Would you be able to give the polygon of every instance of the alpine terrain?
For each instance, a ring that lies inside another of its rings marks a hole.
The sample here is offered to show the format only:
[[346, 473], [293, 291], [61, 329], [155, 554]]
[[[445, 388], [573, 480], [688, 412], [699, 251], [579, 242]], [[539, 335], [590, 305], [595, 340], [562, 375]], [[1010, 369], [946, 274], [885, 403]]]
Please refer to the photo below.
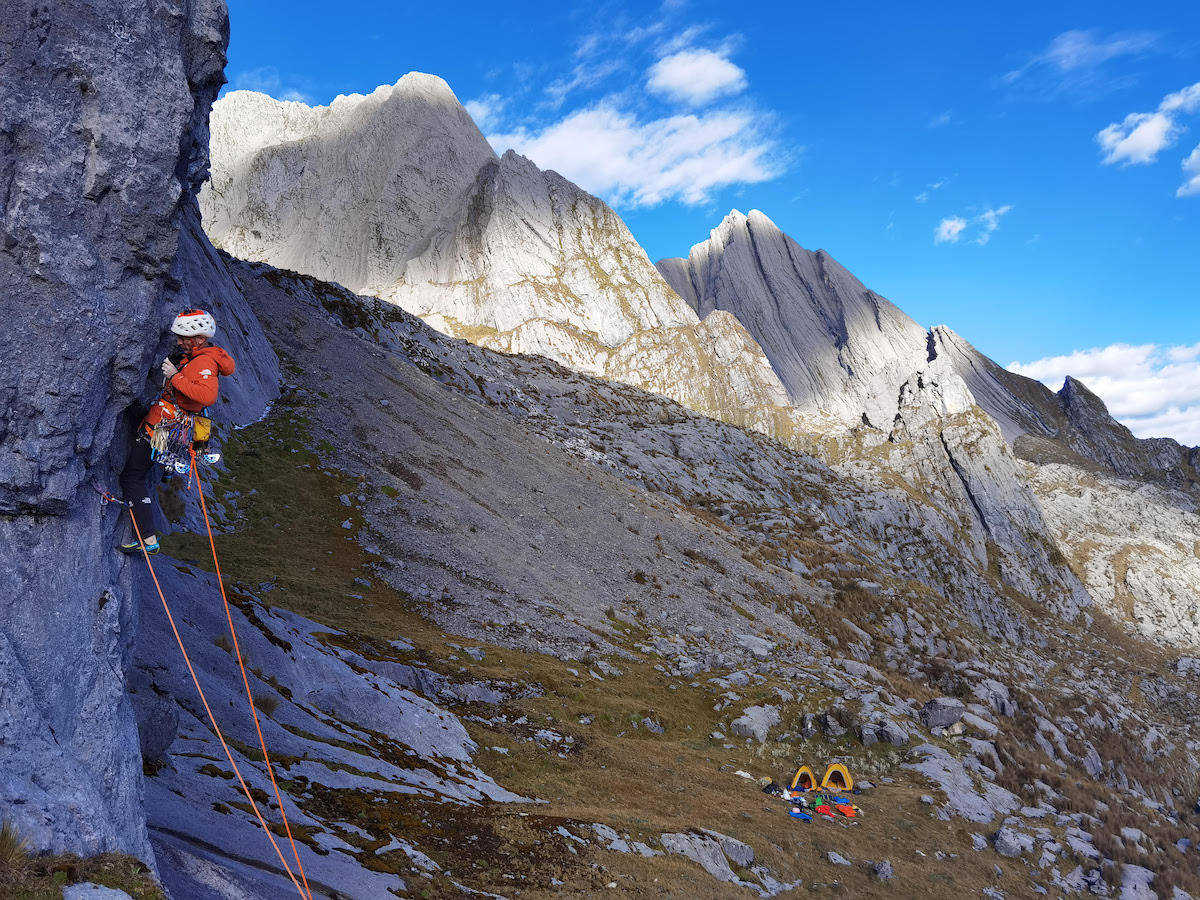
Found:
[[[793, 897], [824, 892], [860, 897], [1200, 897], [1200, 450], [1134, 438], [1073, 378], [1057, 394], [999, 367], [946, 327], [923, 328], [832, 260], [799, 247], [760, 212], [732, 213], [686, 256], [652, 264], [616, 212], [575, 185], [511, 152], [497, 156], [443, 80], [414, 72], [372, 93], [314, 107], [221, 88], [229, 24], [222, 0], [15, 2], [0, 12], [0, 295], [5, 315], [0, 392], [0, 895], [17, 897], [346, 898], [502, 896]], [[157, 491], [161, 554], [121, 556], [131, 517], [113, 494], [143, 408], [158, 395], [174, 315], [198, 306], [214, 314], [217, 341], [238, 363], [213, 411], [221, 461], [166, 478]], [[759, 788], [836, 764], [850, 776], [799, 804]]]

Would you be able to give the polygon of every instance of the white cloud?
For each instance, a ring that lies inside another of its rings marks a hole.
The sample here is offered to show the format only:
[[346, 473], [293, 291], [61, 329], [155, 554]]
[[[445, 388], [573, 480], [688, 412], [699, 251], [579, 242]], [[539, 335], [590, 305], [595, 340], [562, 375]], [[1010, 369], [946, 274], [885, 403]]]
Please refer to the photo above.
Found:
[[1189, 346], [1184, 345], [1171, 347], [1167, 351], [1167, 355], [1170, 360], [1174, 362], [1184, 362], [1197, 359], [1200, 355], [1200, 341], [1197, 344]]
[[1111, 123], [1095, 136], [1104, 154], [1102, 164], [1149, 164], [1155, 162], [1159, 152], [1173, 145], [1178, 135], [1184, 130], [1177, 120], [1179, 116], [1193, 113], [1200, 109], [1200, 81], [1177, 92], [1165, 96], [1154, 113], [1130, 113], [1119, 123]]
[[1181, 164], [1186, 180], [1177, 190], [1176, 197], [1183, 197], [1200, 195], [1200, 146], [1199, 144]]
[[280, 100], [301, 102], [308, 104], [312, 104], [312, 96], [292, 86], [285, 86], [278, 70], [272, 66], [266, 66], [255, 69], [242, 71], [234, 75], [231, 84], [232, 90], [247, 90], [267, 94]]
[[1159, 109], [1163, 112], [1171, 112], [1194, 113], [1200, 110], [1200, 82], [1196, 83], [1177, 92], [1167, 95], [1161, 103]]
[[949, 217], [941, 220], [935, 231], [935, 244], [946, 243], [944, 242], [956, 243], [967, 226], [967, 221], [960, 217]]
[[1111, 414], [1140, 437], [1172, 437], [1188, 445], [1200, 444], [1200, 343], [1188, 346], [1134, 345], [1118, 343], [1106, 347], [1077, 351], [1067, 355], [1046, 358], [1026, 364], [1012, 362], [1008, 369], [1041, 381], [1053, 390], [1059, 390], [1066, 375], [1074, 377], [1103, 399]]
[[648, 74], [648, 86], [651, 91], [690, 105], [701, 105], [718, 97], [739, 93], [747, 87], [745, 72], [721, 53], [704, 49], [685, 49], [662, 58], [651, 67]]
[[946, 111], [930, 119], [927, 127], [935, 128], [949, 124], [952, 120], [951, 111]]
[[692, 205], [706, 202], [714, 189], [734, 184], [758, 183], [776, 177], [782, 170], [773, 141], [763, 135], [760, 127], [761, 113], [716, 111], [641, 121], [607, 101], [573, 113], [539, 131], [521, 130], [488, 136], [497, 151], [512, 148], [544, 168], [554, 169], [587, 190], [600, 195], [616, 205], [651, 206], [673, 199]]
[[1121, 56], [1138, 55], [1153, 49], [1158, 36], [1148, 32], [1118, 33], [1104, 38], [1095, 30], [1076, 30], [1065, 31], [1055, 37], [1045, 50], [1020, 67], [1005, 74], [1002, 81], [1011, 85], [1027, 77], [1040, 73], [1047, 74], [1058, 82], [1057, 88], [1080, 87], [1096, 81], [1096, 72], [1105, 62]]
[[935, 230], [934, 237], [935, 244], [948, 243], [957, 243], [969, 228], [975, 229], [974, 243], [981, 246], [986, 245], [999, 226], [1000, 219], [1014, 208], [1009, 204], [994, 208], [990, 208], [983, 212], [968, 219], [958, 216], [946, 217], [941, 220]]
[[493, 93], [482, 95], [463, 104], [465, 108], [478, 127], [482, 130], [492, 129], [499, 125], [499, 120], [507, 103], [500, 95]]
[[928, 191], [924, 191], [914, 197], [914, 201], [918, 203], [924, 203], [928, 202], [930, 196]]
[[997, 209], [989, 209], [979, 216], [975, 221], [981, 225], [981, 230], [975, 241], [978, 245], [982, 246], [987, 244], [992, 234], [999, 226], [999, 219], [1013, 209], [1012, 205], [1005, 205]]
[[1112, 123], [1097, 134], [1096, 139], [1104, 152], [1103, 164], [1148, 164], [1154, 162], [1159, 152], [1174, 143], [1178, 128], [1170, 117], [1161, 113], [1136, 113], [1126, 116], [1122, 123]]

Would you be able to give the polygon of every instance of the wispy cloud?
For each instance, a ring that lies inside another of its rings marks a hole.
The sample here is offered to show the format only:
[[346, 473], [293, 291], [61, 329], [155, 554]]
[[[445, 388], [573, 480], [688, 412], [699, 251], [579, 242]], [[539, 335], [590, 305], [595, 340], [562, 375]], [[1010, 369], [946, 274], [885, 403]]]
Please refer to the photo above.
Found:
[[1182, 163], [1182, 167], [1186, 181], [1177, 189], [1176, 197], [1200, 196], [1200, 145], [1198, 145]]
[[506, 106], [506, 101], [499, 94], [491, 93], [466, 101], [464, 107], [480, 129], [485, 131], [499, 126], [501, 117]]
[[591, 60], [575, 65], [567, 76], [553, 80], [544, 91], [548, 102], [554, 109], [560, 108], [572, 92], [594, 88], [624, 69], [625, 65], [620, 59], [610, 59], [606, 60]]
[[1119, 343], [1105, 347], [1076, 351], [1068, 355], [1049, 357], [1025, 364], [1017, 362], [1010, 363], [1009, 370], [1041, 381], [1057, 391], [1068, 374], [1076, 378], [1104, 400], [1111, 414], [1126, 425], [1139, 437], [1170, 437], [1189, 445], [1200, 444], [1200, 344], [1172, 346], [1154, 344], [1134, 345]]
[[1013, 206], [1009, 204], [987, 210], [968, 219], [961, 216], [954, 216], [943, 218], [936, 227], [934, 233], [934, 244], [957, 243], [971, 231], [975, 232], [972, 242], [980, 246], [986, 245], [990, 240], [992, 235], [999, 227], [1000, 219], [1012, 210]]
[[957, 243], [968, 224], [967, 220], [956, 216], [942, 219], [935, 230], [935, 244], [946, 243]]
[[1098, 133], [1096, 139], [1104, 154], [1102, 163], [1108, 165], [1119, 163], [1123, 165], [1154, 163], [1161, 151], [1173, 145], [1178, 136], [1184, 130], [1178, 119], [1200, 110], [1200, 82], [1197, 83], [1164, 97], [1156, 111], [1148, 113], [1130, 113], [1119, 123], [1112, 123]]
[[513, 148], [544, 168], [550, 168], [617, 205], [652, 206], [673, 199], [692, 205], [707, 202], [714, 190], [728, 185], [756, 183], [772, 179], [783, 171], [776, 145], [762, 130], [761, 113], [722, 110], [641, 120], [633, 114], [604, 101], [541, 128], [488, 136], [497, 151]]
[[294, 84], [286, 84], [279, 71], [274, 66], [265, 66], [250, 70], [246, 70], [236, 73], [231, 80], [231, 89], [236, 90], [247, 90], [267, 94], [279, 100], [300, 102], [309, 104], [313, 102], [311, 96]]
[[746, 73], [722, 53], [706, 49], [684, 49], [664, 57], [653, 65], [648, 74], [648, 87], [653, 92], [693, 106], [705, 104], [718, 97], [739, 93], [747, 87]]
[[1118, 83], [1104, 72], [1105, 64], [1121, 57], [1140, 56], [1155, 49], [1159, 35], [1149, 32], [1122, 32], [1105, 36], [1095, 29], [1085, 30], [1075, 29], [1058, 34], [1044, 50], [1036, 54], [1019, 67], [1004, 74], [1000, 80], [1001, 84], [1014, 88], [1021, 87], [1041, 92], [1046, 96], [1054, 96], [1064, 91], [1097, 91]]
[[937, 128], [949, 124], [952, 120], [951, 111], [947, 110], [931, 119], [928, 124], [928, 128]]
[[999, 226], [999, 219], [1013, 209], [1012, 205], [1005, 205], [996, 209], [989, 209], [977, 217], [976, 221], [981, 227], [981, 229], [974, 242], [981, 246], [986, 245]]
[[928, 202], [933, 192], [941, 189], [949, 180], [949, 178], [943, 178], [927, 185], [927, 190], [923, 191], [914, 197], [914, 201], [922, 204]]

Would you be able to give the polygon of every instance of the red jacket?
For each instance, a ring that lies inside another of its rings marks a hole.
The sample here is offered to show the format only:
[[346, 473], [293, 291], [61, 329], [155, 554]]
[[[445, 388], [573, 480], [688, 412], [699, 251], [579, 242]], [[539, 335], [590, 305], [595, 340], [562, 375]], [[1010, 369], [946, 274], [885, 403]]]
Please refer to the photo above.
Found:
[[199, 412], [216, 401], [219, 391], [219, 376], [231, 376], [235, 370], [235, 360], [223, 349], [215, 345], [207, 344], [194, 351], [186, 357], [178, 372], [169, 381], [162, 398], [174, 402], [183, 409], [190, 412]]

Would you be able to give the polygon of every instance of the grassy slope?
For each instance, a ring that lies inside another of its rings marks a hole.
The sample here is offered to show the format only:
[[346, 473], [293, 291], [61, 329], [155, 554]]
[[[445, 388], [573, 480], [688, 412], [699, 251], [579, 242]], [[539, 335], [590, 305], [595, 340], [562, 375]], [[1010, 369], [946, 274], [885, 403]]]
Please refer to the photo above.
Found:
[[[540, 696], [508, 700], [497, 709], [479, 704], [458, 707], [459, 715], [528, 720], [526, 725], [467, 723], [482, 748], [478, 762], [505, 787], [549, 804], [488, 805], [481, 811], [412, 801], [379, 803], [363, 794], [312, 788], [299, 802], [323, 817], [354, 822], [378, 839], [362, 845], [367, 852], [388, 842], [389, 833], [403, 834], [466, 884], [524, 897], [596, 890], [612, 883], [631, 896], [747, 896], [745, 889], [721, 885], [690, 862], [677, 858], [644, 859], [591, 849], [575, 856], [551, 833], [558, 824], [604, 822], [639, 839], [696, 827], [713, 828], [751, 843], [780, 880], [804, 878], [805, 891], [817, 888], [867, 897], [919, 892], [932, 898], [961, 896], [996, 882], [995, 856], [971, 850], [969, 823], [937, 821], [918, 798], [930, 788], [898, 767], [899, 753], [852, 741], [734, 746], [708, 738], [723, 717], [713, 710], [720, 689], [701, 680], [698, 687], [660, 672], [634, 648], [643, 635], [639, 623], [613, 622], [617, 645], [636, 653], [636, 661], [614, 660], [624, 674], [598, 681], [583, 668], [547, 656], [471, 641], [486, 651], [480, 663], [458, 650], [462, 642], [425, 620], [411, 598], [381, 583], [372, 559], [341, 521], [362, 522], [337, 499], [343, 494], [389, 488], [346, 475], [320, 456], [333, 446], [312, 441], [304, 410], [284, 399], [268, 421], [241, 432], [224, 446], [229, 469], [218, 490], [238, 509], [237, 530], [217, 538], [226, 576], [251, 590], [267, 580], [276, 584], [268, 600], [349, 633], [343, 639], [364, 655], [426, 664], [454, 679], [497, 679], [540, 688]], [[819, 767], [834, 756], [849, 760], [853, 773], [890, 774], [897, 781], [856, 798], [865, 815], [859, 822], [794, 822], [783, 804], [761, 794], [753, 783], [732, 774], [737, 769], [784, 778], [799, 761]], [[196, 535], [174, 535], [166, 542], [170, 554], [205, 566], [206, 543]], [[527, 739], [542, 726], [575, 738], [563, 757]], [[826, 709], [830, 695], [816, 691], [787, 706], [787, 717]], [[898, 877], [886, 887], [869, 879], [868, 861], [886, 858], [894, 864]], [[771, 700], [782, 681], [772, 677], [760, 686], [743, 689], [744, 703]], [[413, 869], [401, 853], [370, 860], [410, 876]], [[453, 895], [456, 891], [440, 876], [423, 885], [429, 895]], [[397, 653], [387, 645], [400, 633], [416, 646], [410, 653]], [[831, 865], [823, 855], [832, 849], [856, 862], [851, 868]], [[647, 715], [663, 724], [661, 737], [633, 724]], [[361, 603], [346, 600], [350, 592], [363, 595]], [[1014, 888], [1014, 873], [999, 881]]]

